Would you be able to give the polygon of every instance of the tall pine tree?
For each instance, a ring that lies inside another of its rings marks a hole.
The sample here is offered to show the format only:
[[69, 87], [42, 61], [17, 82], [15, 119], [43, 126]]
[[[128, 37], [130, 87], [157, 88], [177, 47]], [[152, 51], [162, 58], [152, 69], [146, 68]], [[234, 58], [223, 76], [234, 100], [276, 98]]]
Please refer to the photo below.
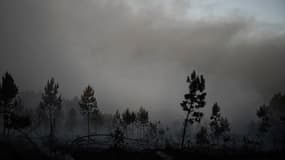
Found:
[[49, 121], [50, 131], [49, 136], [52, 138], [54, 138], [55, 134], [56, 120], [57, 115], [60, 111], [61, 110], [62, 100], [61, 96], [58, 91], [59, 86], [58, 83], [55, 82], [54, 78], [51, 78], [47, 83], [45, 87], [44, 86], [44, 91], [42, 95], [42, 99], [40, 103], [40, 107], [47, 113], [47, 116]]
[[15, 83], [13, 78], [7, 71], [4, 76], [2, 78], [2, 82], [0, 86], [0, 101], [1, 111], [3, 115], [3, 135], [5, 136], [9, 134], [9, 129], [8, 127], [11, 120], [11, 115], [12, 111], [15, 106], [15, 99], [18, 93], [18, 88]]
[[181, 149], [183, 149], [186, 132], [187, 127], [188, 123], [192, 124], [196, 122], [200, 122], [203, 116], [203, 113], [199, 111], [199, 109], [204, 107], [205, 105], [205, 99], [206, 95], [205, 88], [205, 80], [203, 76], [202, 75], [198, 76], [194, 70], [189, 78], [189, 75], [187, 78], [187, 82], [189, 85], [188, 87], [189, 91], [184, 96], [184, 100], [180, 104], [184, 112], [185, 110], [186, 114], [186, 117], [184, 121], [182, 138], [181, 145]]
[[220, 107], [216, 102], [213, 106], [212, 110], [212, 114], [210, 118], [211, 119], [210, 126], [212, 132], [212, 136], [216, 141], [217, 144], [219, 144], [221, 135], [222, 137], [223, 135], [225, 139], [226, 133], [230, 131], [230, 125], [227, 119], [228, 118], [222, 117], [222, 116], [220, 112]]
[[141, 126], [143, 128], [141, 128], [142, 130], [142, 134], [141, 134], [143, 137], [144, 133], [144, 129], [147, 124], [148, 124], [149, 120], [149, 115], [147, 110], [142, 107], [141, 106], [137, 114], [137, 120]]
[[94, 89], [90, 86], [88, 85], [81, 96], [81, 100], [79, 102], [80, 108], [82, 115], [87, 116], [87, 130], [88, 142], [89, 144], [90, 136], [90, 117], [92, 114], [93, 113], [98, 112], [97, 100], [96, 99], [94, 93], [95, 95], [95, 93]]

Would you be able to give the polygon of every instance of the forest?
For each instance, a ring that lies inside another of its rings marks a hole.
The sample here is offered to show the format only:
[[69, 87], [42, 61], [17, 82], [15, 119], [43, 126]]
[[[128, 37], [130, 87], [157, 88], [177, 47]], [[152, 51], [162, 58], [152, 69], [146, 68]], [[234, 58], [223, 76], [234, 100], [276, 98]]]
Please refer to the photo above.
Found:
[[[137, 111], [130, 108], [123, 110], [118, 110], [114, 113], [105, 113], [103, 107], [98, 105], [95, 90], [96, 86], [87, 85], [79, 96], [68, 100], [60, 94], [60, 86], [54, 78], [50, 78], [39, 93], [33, 92], [22, 92], [11, 74], [7, 72], [3, 75], [0, 84], [0, 97], [1, 115], [0, 126], [2, 130], [0, 138], [0, 155], [1, 159], [85, 159], [96, 159], [100, 158], [109, 159], [189, 159], [193, 158], [206, 159], [227, 159], [231, 158], [242, 159], [273, 159], [284, 155], [285, 143], [285, 94], [279, 93], [274, 94], [268, 103], [256, 107], [256, 121], [251, 126], [248, 134], [238, 134], [233, 132], [228, 117], [221, 112], [223, 108], [218, 102], [211, 104], [206, 104], [206, 79], [195, 71], [185, 78], [187, 91], [181, 99], [181, 103], [173, 107], [186, 115], [180, 119], [182, 123], [173, 126], [169, 126], [160, 121], [150, 119], [150, 112], [142, 106]], [[202, 110], [206, 106], [211, 108], [211, 117], [206, 117]], [[208, 123], [202, 123], [203, 119], [209, 119]]]

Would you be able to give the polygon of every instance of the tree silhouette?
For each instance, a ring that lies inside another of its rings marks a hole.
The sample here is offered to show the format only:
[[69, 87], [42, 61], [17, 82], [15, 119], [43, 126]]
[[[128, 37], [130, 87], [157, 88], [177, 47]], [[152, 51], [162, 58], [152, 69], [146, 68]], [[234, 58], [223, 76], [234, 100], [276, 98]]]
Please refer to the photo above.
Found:
[[[130, 136], [128, 134], [129, 130], [129, 126], [132, 127], [132, 126], [131, 125], [135, 123], [137, 120], [137, 114], [136, 116], [135, 112], [131, 111], [133, 112], [131, 112], [128, 107], [125, 111], [126, 112], [121, 113], [123, 114], [121, 115], [124, 128], [125, 128], [126, 136]], [[130, 128], [132, 129], [134, 128]]]
[[9, 129], [20, 130], [26, 128], [31, 125], [31, 117], [28, 110], [26, 109], [25, 108], [23, 104], [21, 99], [19, 98], [17, 98], [15, 102], [15, 107], [11, 113], [10, 118], [10, 122], [8, 126]]
[[41, 130], [45, 130], [45, 129], [50, 127], [49, 122], [50, 124], [50, 120], [49, 120], [47, 111], [43, 108], [42, 109], [41, 105], [38, 105], [38, 107], [36, 107], [35, 112], [35, 116], [36, 116], [34, 120], [37, 121], [38, 125], [38, 126]]
[[88, 85], [83, 92], [83, 93], [79, 102], [80, 108], [82, 115], [87, 116], [87, 128], [88, 142], [89, 144], [90, 138], [90, 118], [91, 114], [98, 111], [97, 101], [94, 94], [95, 94], [95, 92], [92, 87]]
[[196, 135], [196, 144], [201, 145], [201, 146], [204, 145], [208, 145], [209, 143], [209, 137], [207, 128], [204, 126], [202, 126]]
[[67, 114], [65, 125], [68, 130], [73, 133], [74, 131], [75, 126], [76, 128], [77, 122], [77, 114], [76, 110], [72, 107], [72, 109], [71, 107]]
[[[285, 118], [285, 97], [282, 93], [278, 93], [274, 95], [273, 95], [268, 105], [262, 105], [257, 109], [256, 114], [258, 118], [260, 121], [258, 129], [260, 133], [256, 135], [259, 137], [265, 139], [265, 138], [270, 138], [276, 146], [281, 143], [284, 147], [285, 138], [284, 134], [285, 132], [284, 126]], [[266, 137], [266, 133], [270, 134], [270, 136]]]
[[270, 121], [269, 123], [270, 117], [270, 108], [268, 106], [264, 105], [263, 105], [259, 107], [256, 113], [257, 117], [261, 120], [261, 122], [259, 126], [259, 130], [262, 134], [266, 133], [271, 126]]
[[3, 134], [4, 136], [9, 135], [9, 129], [8, 127], [11, 120], [11, 115], [12, 111], [15, 106], [15, 99], [18, 93], [18, 88], [15, 83], [13, 78], [7, 71], [4, 76], [2, 78], [2, 82], [0, 86], [0, 101], [1, 111], [3, 115]]
[[131, 113], [128, 108], [124, 111], [126, 112], [123, 112], [122, 116], [123, 122], [127, 125], [131, 124], [132, 120], [131, 119]]
[[122, 147], [124, 144], [124, 138], [125, 138], [124, 134], [120, 128], [121, 127], [116, 127], [116, 128], [111, 134], [113, 143], [113, 147], [117, 149], [119, 148], [123, 148]]
[[98, 110], [96, 110], [96, 111], [90, 114], [90, 122], [91, 126], [93, 126], [96, 130], [96, 126], [97, 127], [104, 124], [104, 120], [105, 116], [104, 118], [105, 115]]
[[146, 139], [149, 144], [152, 147], [158, 148], [163, 142], [166, 146], [166, 142], [167, 140], [165, 136], [166, 134], [167, 129], [168, 131], [168, 127], [166, 130], [161, 126], [161, 122], [159, 121], [157, 121], [153, 122], [149, 121], [146, 132]]
[[131, 112], [130, 116], [130, 120], [132, 124], [133, 123], [137, 120], [137, 116], [136, 116], [135, 112]]
[[226, 133], [230, 131], [230, 126], [228, 121], [227, 118], [221, 116], [220, 110], [221, 110], [218, 104], [216, 103], [215, 103], [212, 108], [212, 114], [210, 118], [211, 119], [210, 126], [212, 132], [212, 136], [216, 139], [217, 144], [219, 144], [220, 138], [221, 136], [225, 136]]
[[147, 124], [149, 121], [149, 114], [147, 110], [142, 107], [141, 106], [137, 114], [137, 119], [139, 122], [139, 123], [143, 124]]
[[49, 119], [50, 132], [49, 136], [53, 139], [55, 135], [56, 119], [58, 113], [61, 109], [62, 100], [61, 95], [60, 96], [58, 90], [59, 86], [58, 83], [55, 82], [54, 78], [51, 78], [47, 83], [45, 87], [44, 88], [44, 93], [42, 94], [42, 98], [40, 103], [40, 107], [47, 113], [48, 121]]
[[137, 114], [137, 120], [142, 127], [142, 135], [144, 135], [144, 129], [147, 124], [148, 124], [149, 120], [149, 115], [147, 110], [142, 107], [141, 106]]
[[119, 127], [122, 125], [122, 122], [123, 124], [122, 120], [119, 110], [116, 110], [115, 114], [113, 116], [112, 123], [113, 127], [116, 127], [114, 128]]
[[269, 106], [270, 111], [272, 115], [270, 115], [274, 117], [271, 117], [278, 121], [283, 120], [284, 122], [285, 118], [285, 94], [279, 93], [275, 94], [271, 99], [268, 108]]
[[186, 117], [184, 121], [183, 131], [181, 144], [181, 148], [183, 149], [186, 132], [188, 121], [191, 125], [192, 124], [195, 122], [200, 122], [203, 116], [203, 113], [199, 111], [199, 109], [204, 107], [205, 106], [205, 102], [206, 92], [204, 91], [205, 89], [205, 81], [203, 76], [202, 75], [198, 76], [194, 70], [189, 78], [189, 75], [186, 82], [189, 84], [189, 92], [184, 95], [184, 100], [180, 104], [184, 112], [185, 110], [186, 114]]
[[130, 123], [131, 131], [132, 135], [134, 135], [134, 128], [135, 124], [137, 121], [137, 116], [135, 112], [133, 111], [132, 110], [130, 117], [131, 125]]

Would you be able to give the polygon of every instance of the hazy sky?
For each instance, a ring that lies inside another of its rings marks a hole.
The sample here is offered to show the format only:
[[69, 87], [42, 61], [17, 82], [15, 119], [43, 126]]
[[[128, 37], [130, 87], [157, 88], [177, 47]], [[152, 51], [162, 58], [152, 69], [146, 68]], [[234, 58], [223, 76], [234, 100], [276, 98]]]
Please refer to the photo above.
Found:
[[285, 73], [284, 69], [285, 51], [285, 2], [281, 0], [243, 0], [239, 1], [219, 0], [128, 0], [7, 0], [0, 0], [0, 73], [7, 71], [11, 72], [19, 86], [21, 91], [28, 90], [40, 91], [51, 76], [55, 77], [60, 85], [60, 89], [64, 97], [79, 96], [86, 85], [90, 83], [95, 89], [100, 107], [107, 112], [114, 112], [115, 108], [137, 108], [142, 105], [152, 111], [152, 115], [157, 118], [178, 120], [183, 113], [179, 105], [187, 88], [185, 81], [187, 75], [194, 69], [206, 76], [206, 85], [208, 93], [206, 111], [210, 111], [212, 104], [217, 101], [221, 104], [222, 110], [234, 125], [244, 125], [243, 118], [255, 115], [256, 108], [260, 105], [267, 102], [271, 95], [280, 91], [285, 91]]

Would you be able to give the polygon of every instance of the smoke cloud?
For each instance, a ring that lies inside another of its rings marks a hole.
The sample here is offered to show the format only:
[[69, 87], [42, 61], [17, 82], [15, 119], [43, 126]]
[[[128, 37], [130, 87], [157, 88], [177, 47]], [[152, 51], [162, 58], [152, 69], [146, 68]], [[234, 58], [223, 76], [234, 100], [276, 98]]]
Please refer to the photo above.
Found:
[[191, 1], [183, 0], [179, 1], [169, 0], [165, 1], [151, 0], [142, 1], [136, 0], [129, 1], [119, 0], [52, 0], [48, 1], [40, 0], [27, 0], [23, 1], [9, 0], [1, 0], [0, 5], [0, 73], [7, 71], [11, 72], [21, 90], [42, 90], [47, 80], [53, 76], [59, 83], [63, 96], [68, 98], [80, 95], [85, 86], [91, 85], [95, 88], [100, 110], [113, 113], [116, 108], [131, 108], [135, 109], [143, 105], [152, 112], [153, 119], [181, 120], [183, 114], [179, 104], [187, 90], [186, 77], [194, 69], [205, 76], [208, 93], [206, 111], [209, 112], [213, 103], [217, 101], [221, 104], [222, 110], [232, 123], [237, 126], [244, 125], [243, 118], [249, 117], [254, 118], [257, 106], [267, 102], [274, 93], [285, 90], [285, 72], [283, 68], [285, 56], [285, 34], [284, 29], [278, 25], [270, 25], [256, 20], [254, 16], [245, 16], [234, 11], [227, 15], [219, 17], [208, 15], [201, 18], [189, 13], [192, 9]]

